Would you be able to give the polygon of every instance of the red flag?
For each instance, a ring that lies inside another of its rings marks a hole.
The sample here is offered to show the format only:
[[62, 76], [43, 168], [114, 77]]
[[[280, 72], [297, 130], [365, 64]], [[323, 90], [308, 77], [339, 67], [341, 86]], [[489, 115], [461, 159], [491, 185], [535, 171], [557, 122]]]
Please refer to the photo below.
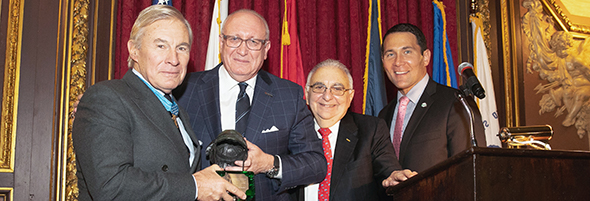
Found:
[[306, 79], [304, 76], [302, 63], [300, 46], [299, 41], [297, 28], [296, 13], [296, 0], [285, 0], [285, 11], [283, 19], [282, 33], [281, 42], [281, 64], [280, 77], [295, 82], [303, 87], [305, 85]]

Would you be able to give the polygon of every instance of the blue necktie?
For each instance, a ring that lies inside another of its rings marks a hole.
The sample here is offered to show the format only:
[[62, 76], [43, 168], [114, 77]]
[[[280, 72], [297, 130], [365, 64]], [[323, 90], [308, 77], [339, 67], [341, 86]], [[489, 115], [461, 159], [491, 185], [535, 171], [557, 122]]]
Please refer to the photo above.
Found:
[[172, 119], [174, 122], [177, 128], [179, 127], [177, 122], [176, 119], [179, 110], [177, 104], [174, 104], [174, 102], [169, 94], [165, 94], [164, 97], [169, 101], [172, 103], [171, 106], [171, 108], [169, 112], [171, 113]]
[[238, 84], [240, 88], [240, 92], [239, 92], [236, 104], [235, 128], [235, 130], [244, 135], [245, 131], [246, 131], [247, 125], [248, 116], [250, 109], [250, 102], [248, 94], [246, 93], [246, 89], [248, 85], [248, 84], [244, 82], [243, 82], [238, 83]]

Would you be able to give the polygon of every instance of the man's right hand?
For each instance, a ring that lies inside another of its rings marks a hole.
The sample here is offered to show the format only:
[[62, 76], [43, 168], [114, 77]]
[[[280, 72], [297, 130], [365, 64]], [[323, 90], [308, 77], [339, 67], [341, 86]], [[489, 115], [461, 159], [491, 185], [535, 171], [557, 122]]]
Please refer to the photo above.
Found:
[[233, 200], [233, 197], [228, 193], [230, 193], [244, 200], [247, 198], [246, 194], [235, 186], [227, 181], [216, 173], [216, 170], [224, 170], [217, 165], [212, 165], [212, 166], [197, 172], [192, 175], [197, 180], [198, 195], [197, 200], [226, 200]]

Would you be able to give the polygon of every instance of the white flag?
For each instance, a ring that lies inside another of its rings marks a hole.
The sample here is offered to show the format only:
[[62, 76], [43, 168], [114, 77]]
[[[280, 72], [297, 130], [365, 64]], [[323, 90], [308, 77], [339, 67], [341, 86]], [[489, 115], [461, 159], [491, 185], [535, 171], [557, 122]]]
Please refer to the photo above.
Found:
[[[486, 93], [486, 98], [479, 100], [477, 99], [482, 118], [485, 131], [487, 146], [495, 146], [502, 147], [501, 142], [497, 135], [499, 131], [499, 125], [498, 116], [493, 85], [492, 74], [488, 58], [487, 52], [482, 33], [481, 19], [472, 17], [471, 20], [473, 30], [474, 44], [474, 54], [475, 58], [474, 67], [477, 77]], [[477, 20], [481, 23], [476, 23]]]
[[228, 0], [216, 0], [212, 17], [210, 33], [208, 44], [207, 54], [206, 59], [205, 70], [209, 70], [214, 68], [218, 64], [221, 62], [219, 55], [219, 49], [220, 45], [219, 36], [221, 33], [221, 26], [223, 22], [224, 22], [228, 15]]

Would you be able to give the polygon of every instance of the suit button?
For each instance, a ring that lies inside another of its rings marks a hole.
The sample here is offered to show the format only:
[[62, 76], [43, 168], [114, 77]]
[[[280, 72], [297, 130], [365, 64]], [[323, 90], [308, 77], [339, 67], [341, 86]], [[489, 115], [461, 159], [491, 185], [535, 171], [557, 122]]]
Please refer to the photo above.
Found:
[[167, 165], [163, 165], [161, 169], [163, 170], [161, 171], [167, 172], [168, 170], [168, 166]]

